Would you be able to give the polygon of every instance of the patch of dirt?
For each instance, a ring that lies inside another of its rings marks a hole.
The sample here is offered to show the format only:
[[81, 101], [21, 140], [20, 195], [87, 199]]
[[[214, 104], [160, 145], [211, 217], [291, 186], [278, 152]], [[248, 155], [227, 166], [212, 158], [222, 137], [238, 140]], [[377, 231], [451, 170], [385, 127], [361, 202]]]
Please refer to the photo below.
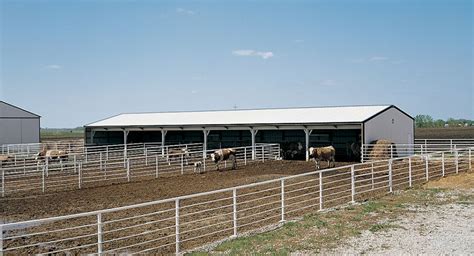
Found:
[[427, 188], [431, 188], [452, 189], [457, 189], [470, 190], [474, 189], [474, 172], [469, 172], [471, 173], [464, 173], [460, 175], [456, 175], [448, 176], [444, 178], [434, 181], [432, 181], [428, 183], [423, 187]]
[[[10, 222], [78, 213], [123, 206], [208, 191], [273, 179], [285, 176], [314, 171], [314, 163], [302, 161], [270, 161], [263, 163], [253, 163], [246, 166], [239, 166], [236, 171], [226, 170], [221, 172], [215, 171], [209, 171], [203, 174], [191, 174], [163, 177], [155, 179], [136, 182], [124, 183], [69, 191], [53, 192], [42, 194], [34, 194], [23, 197], [6, 197], [0, 199], [0, 220], [4, 222]], [[335, 166], [343, 166], [353, 163], [339, 162]], [[322, 168], [326, 167], [322, 162]]]

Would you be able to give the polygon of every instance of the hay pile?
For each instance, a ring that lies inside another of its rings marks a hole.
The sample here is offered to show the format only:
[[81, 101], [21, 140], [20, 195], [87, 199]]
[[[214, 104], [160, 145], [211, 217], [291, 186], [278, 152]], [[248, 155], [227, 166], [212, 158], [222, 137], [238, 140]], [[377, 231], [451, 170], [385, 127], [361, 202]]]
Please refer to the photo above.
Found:
[[[380, 140], [372, 141], [371, 143], [369, 155], [369, 159], [374, 160], [390, 159], [392, 155], [393, 158], [397, 157], [395, 143], [389, 140], [382, 139]], [[393, 148], [393, 153], [391, 156], [391, 144]]]

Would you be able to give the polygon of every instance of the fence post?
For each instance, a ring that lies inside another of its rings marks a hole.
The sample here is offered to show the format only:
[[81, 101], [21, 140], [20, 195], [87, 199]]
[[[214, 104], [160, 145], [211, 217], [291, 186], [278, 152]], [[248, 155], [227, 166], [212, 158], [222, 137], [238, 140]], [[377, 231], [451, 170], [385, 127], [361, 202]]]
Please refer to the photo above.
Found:
[[280, 222], [284, 222], [285, 220], [285, 196], [284, 183], [284, 179], [281, 179], [281, 218]]
[[156, 174], [156, 178], [158, 178], [159, 172], [159, 162], [158, 155], [156, 155], [155, 158], [155, 164]]
[[263, 144], [262, 146], [262, 162], [266, 161], [265, 160], [265, 150]]
[[0, 256], [3, 256], [3, 227], [0, 223]]
[[390, 157], [392, 160], [393, 156], [393, 144], [391, 144], [390, 147]]
[[453, 141], [454, 140], [450, 139], [450, 148], [451, 152], [453, 148]]
[[87, 163], [88, 159], [87, 147], [84, 147], [85, 162]]
[[49, 175], [49, 159], [50, 158], [46, 157], [46, 162], [45, 160], [46, 168], [46, 177], [50, 176]]
[[351, 165], [351, 202], [354, 203], [355, 203], [355, 174], [354, 165]]
[[98, 249], [97, 247], [98, 253], [98, 255], [101, 255], [103, 250], [102, 246], [103, 242], [102, 223], [102, 215], [103, 214], [99, 213], [97, 215], [97, 238], [98, 244], [97, 242]]
[[237, 235], [237, 192], [235, 188], [233, 190], [233, 237], [236, 237]]
[[99, 157], [99, 162], [100, 170], [102, 170], [103, 169], [102, 164], [102, 152], [100, 152]]
[[430, 156], [426, 155], [425, 158], [425, 169], [426, 175], [425, 173], [426, 179], [427, 182], [429, 179], [429, 168], [428, 157]]
[[77, 168], [76, 164], [77, 158], [75, 153], [73, 157], [74, 165], [74, 173], [77, 173]]
[[392, 159], [389, 159], [389, 192], [392, 193], [393, 191], [392, 176], [393, 176], [392, 171]]
[[146, 147], [144, 151], [145, 155], [145, 165], [148, 166], [148, 156], [147, 149]]
[[[2, 190], [2, 197], [4, 197], [5, 193], [5, 176], [4, 171], [5, 173], [4, 169], [1, 169], [2, 173], [2, 177], [1, 175], [2, 181], [1, 180]], [[0, 247], [0, 251], [2, 249], [1, 245]], [[1, 231], [0, 233], [0, 238], [1, 238]], [[0, 239], [0, 243], [1, 243], [1, 239]]]
[[244, 147], [244, 165], [247, 165], [247, 147]]
[[126, 161], [127, 171], [127, 181], [130, 182], [130, 160], [128, 157]]
[[455, 147], [455, 158], [456, 174], [460, 173], [459, 172], [459, 162], [458, 151]]
[[176, 255], [178, 255], [180, 250], [180, 246], [179, 245], [180, 241], [179, 226], [179, 198], [178, 198], [176, 199], [175, 200], [175, 249]]
[[408, 159], [409, 163], [408, 161], [409, 167], [409, 187], [412, 187], [412, 160], [411, 162], [412, 158], [410, 156]]
[[469, 166], [468, 164], [469, 168], [469, 172], [470, 171], [472, 167], [471, 158], [471, 148], [469, 148], [468, 151], [468, 156]]
[[78, 173], [78, 185], [79, 189], [81, 189], [82, 179], [82, 162], [79, 162]]
[[374, 188], [374, 164], [372, 161], [371, 166], [371, 173], [372, 187], [372, 191]]
[[185, 173], [184, 172], [184, 168], [183, 155], [185, 154], [181, 154], [181, 174]]
[[446, 176], [445, 175], [445, 155], [443, 151], [442, 153], [442, 177]]
[[42, 191], [44, 194], [45, 190], [45, 168], [47, 167], [43, 166], [42, 171]]
[[109, 149], [108, 151], [109, 146], [106, 146], [106, 160], [109, 160]]
[[321, 211], [323, 208], [323, 186], [322, 177], [322, 173], [323, 172], [319, 171], [319, 210]]

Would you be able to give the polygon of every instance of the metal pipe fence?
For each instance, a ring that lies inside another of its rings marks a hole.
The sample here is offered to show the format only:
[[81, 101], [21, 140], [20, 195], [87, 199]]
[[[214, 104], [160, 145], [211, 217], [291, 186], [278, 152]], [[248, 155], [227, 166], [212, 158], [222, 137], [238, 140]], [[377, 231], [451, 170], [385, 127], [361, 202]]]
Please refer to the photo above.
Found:
[[413, 155], [420, 155], [433, 153], [443, 151], [451, 151], [455, 150], [459, 148], [463, 148], [474, 147], [474, 140], [465, 139], [467, 140], [422, 140], [418, 141], [414, 144], [395, 144], [382, 146], [371, 144], [363, 144], [361, 148], [361, 162], [364, 162], [376, 160], [381, 160], [401, 157]]
[[[188, 173], [199, 172], [216, 168], [209, 158], [204, 158], [202, 148], [193, 144], [185, 146], [190, 150], [194, 149], [196, 151], [181, 151], [183, 145], [166, 146], [166, 155], [162, 155], [161, 147], [153, 147], [125, 156], [111, 157], [111, 152], [101, 152], [93, 157], [89, 155], [88, 161], [76, 154], [71, 158], [51, 161], [47, 160], [41, 164], [36, 161], [32, 164], [0, 168], [1, 178], [0, 195], [4, 196], [21, 193], [44, 192], [67, 190], [140, 180], [157, 178], [166, 175], [180, 175]], [[256, 149], [256, 158], [252, 160], [252, 147], [236, 147], [236, 159], [238, 166], [257, 161], [261, 162], [278, 159], [280, 149], [279, 144], [261, 144]], [[221, 169], [231, 167], [232, 163], [227, 160], [220, 164]], [[207, 150], [206, 155], [214, 152], [214, 150]], [[194, 164], [199, 162], [199, 166]]]
[[472, 147], [464, 149], [420, 155], [416, 155], [315, 171], [229, 188], [116, 208], [69, 215], [4, 224], [0, 225], [0, 255], [29, 254], [141, 254], [145, 253], [164, 254], [180, 254], [200, 247], [206, 244], [231, 238], [302, 216], [306, 213], [320, 210], [352, 202], [360, 201], [424, 183], [428, 180], [462, 172], [472, 171]]

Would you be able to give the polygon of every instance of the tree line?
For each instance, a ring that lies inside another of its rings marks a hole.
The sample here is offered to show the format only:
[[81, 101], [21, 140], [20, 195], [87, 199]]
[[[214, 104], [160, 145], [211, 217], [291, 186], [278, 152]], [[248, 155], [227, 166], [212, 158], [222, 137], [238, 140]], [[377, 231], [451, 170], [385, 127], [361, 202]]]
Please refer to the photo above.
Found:
[[448, 127], [457, 127], [474, 126], [474, 120], [449, 118], [446, 120], [440, 119], [436, 119], [436, 120], [429, 115], [416, 115], [415, 118], [415, 124], [417, 128], [427, 128]]

